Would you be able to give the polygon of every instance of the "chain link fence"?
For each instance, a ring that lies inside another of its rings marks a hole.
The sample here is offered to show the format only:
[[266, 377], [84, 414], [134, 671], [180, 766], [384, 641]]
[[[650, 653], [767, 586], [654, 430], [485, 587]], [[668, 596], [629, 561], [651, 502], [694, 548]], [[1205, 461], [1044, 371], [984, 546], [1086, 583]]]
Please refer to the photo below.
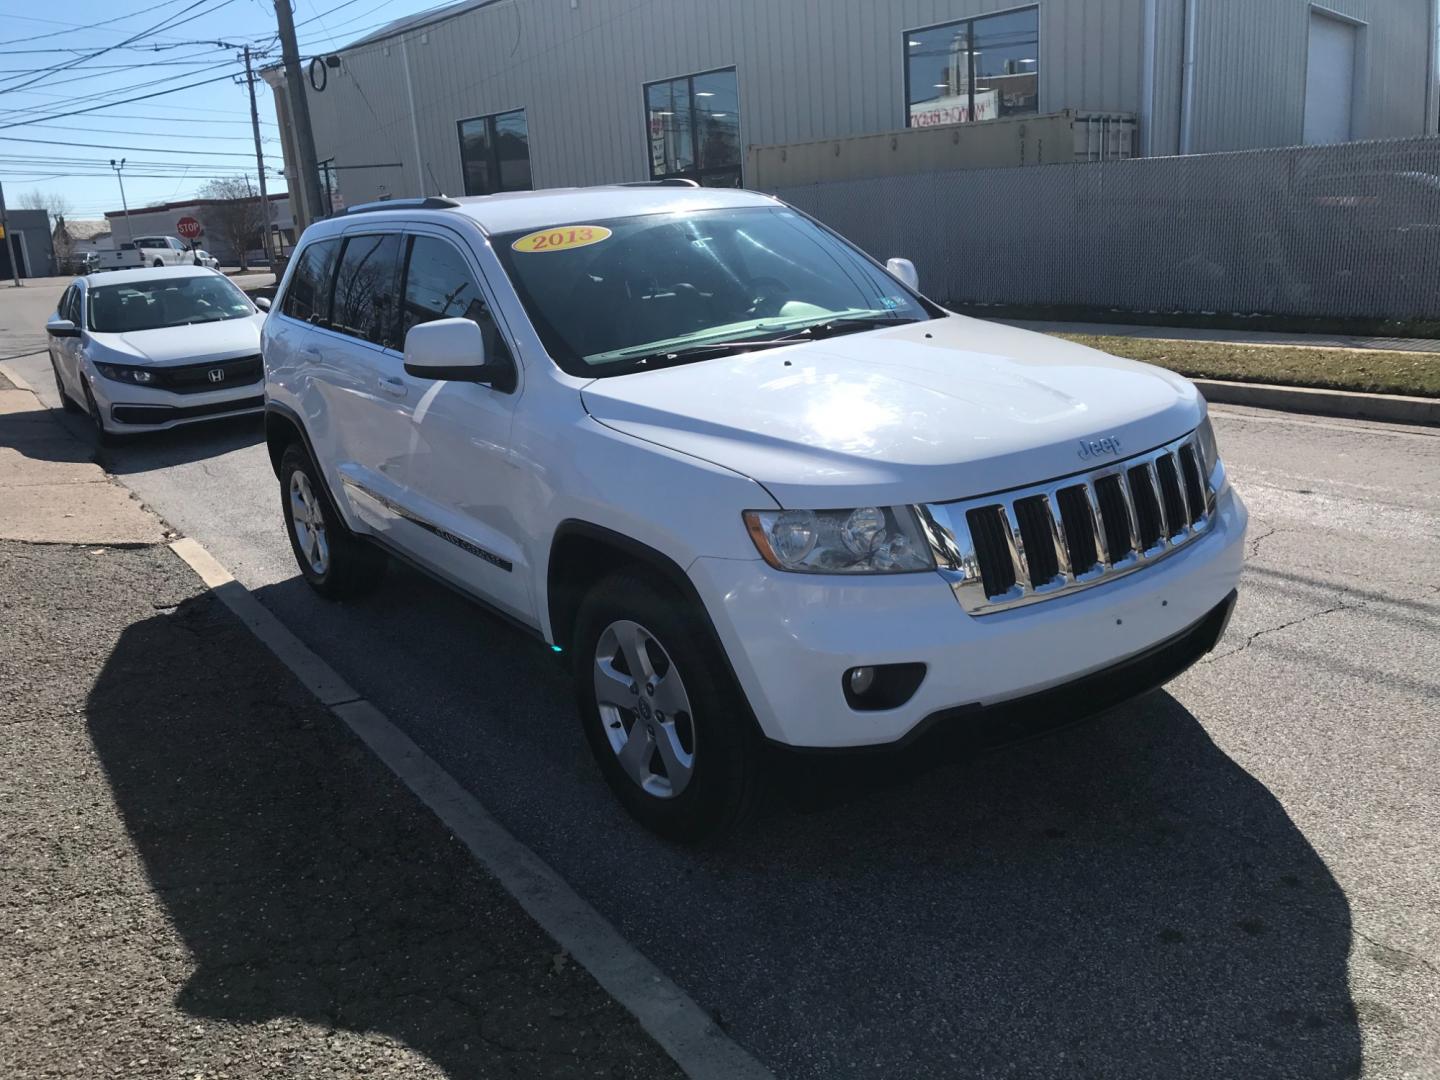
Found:
[[1440, 319], [1440, 136], [1415, 139], [1070, 165], [938, 172], [838, 182], [780, 190], [777, 195], [841, 232], [880, 260], [901, 254], [917, 263], [924, 292], [950, 305], [983, 304], [1048, 309], [1430, 321]]

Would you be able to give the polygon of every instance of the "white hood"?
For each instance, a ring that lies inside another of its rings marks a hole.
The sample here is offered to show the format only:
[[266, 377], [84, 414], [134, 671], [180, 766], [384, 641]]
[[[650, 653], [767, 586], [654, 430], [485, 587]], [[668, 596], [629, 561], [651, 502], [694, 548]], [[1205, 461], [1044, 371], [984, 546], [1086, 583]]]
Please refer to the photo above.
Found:
[[1080, 439], [1114, 438], [1122, 458], [1178, 437], [1200, 424], [1205, 406], [1193, 384], [1175, 374], [1048, 336], [958, 316], [594, 381], [582, 391], [585, 407], [598, 421], [623, 432], [732, 469], [763, 484], [783, 506], [815, 509], [950, 500], [1039, 482], [1103, 464], [1080, 456]]
[[91, 349], [90, 356], [100, 361], [140, 365], [177, 365], [215, 361], [256, 354], [260, 352], [260, 329], [265, 317], [261, 312], [253, 316], [191, 325], [121, 333], [88, 332], [89, 340], [110, 355], [104, 358]]

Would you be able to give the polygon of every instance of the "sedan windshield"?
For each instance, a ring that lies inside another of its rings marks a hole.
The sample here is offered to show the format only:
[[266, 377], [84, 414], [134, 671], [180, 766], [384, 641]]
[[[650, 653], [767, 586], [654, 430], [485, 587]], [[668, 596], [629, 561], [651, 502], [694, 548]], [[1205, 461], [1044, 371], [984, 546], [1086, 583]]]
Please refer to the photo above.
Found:
[[548, 351], [567, 373], [590, 377], [622, 373], [664, 363], [694, 362], [746, 349], [763, 341], [861, 331], [935, 317], [926, 304], [854, 248], [797, 213], [782, 207], [750, 207], [610, 219], [495, 237], [495, 248]]
[[226, 278], [207, 274], [182, 277], [168, 277], [122, 284], [93, 286], [88, 292], [88, 329], [97, 332], [124, 333], [248, 317], [257, 312], [240, 290]]

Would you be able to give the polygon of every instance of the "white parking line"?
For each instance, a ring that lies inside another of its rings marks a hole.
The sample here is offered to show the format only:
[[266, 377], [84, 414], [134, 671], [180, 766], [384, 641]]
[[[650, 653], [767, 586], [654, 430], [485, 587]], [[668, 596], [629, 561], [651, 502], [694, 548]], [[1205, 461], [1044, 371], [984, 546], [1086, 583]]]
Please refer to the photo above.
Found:
[[613, 925], [533, 852], [505, 830], [483, 804], [418, 747], [379, 710], [355, 691], [324, 661], [304, 645], [197, 541], [184, 537], [169, 546], [284, 665], [391, 769], [473, 854], [546, 932], [595, 978], [599, 985], [627, 1009], [688, 1076], [701, 1080], [774, 1080], [773, 1075], [718, 1027], [686, 993], [622, 937]]

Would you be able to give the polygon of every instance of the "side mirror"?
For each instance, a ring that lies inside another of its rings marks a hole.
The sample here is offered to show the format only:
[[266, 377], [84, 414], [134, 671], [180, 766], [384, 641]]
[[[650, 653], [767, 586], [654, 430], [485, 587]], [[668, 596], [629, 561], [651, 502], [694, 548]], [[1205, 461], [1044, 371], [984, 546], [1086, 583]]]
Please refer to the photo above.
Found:
[[418, 324], [407, 332], [404, 344], [404, 368], [407, 373], [417, 378], [484, 383], [506, 392], [514, 389], [514, 371], [508, 361], [488, 361], [486, 355], [485, 336], [480, 326], [468, 318], [446, 318]]
[[63, 338], [80, 337], [80, 332], [73, 322], [55, 315], [51, 317], [47, 323], [46, 329], [48, 334], [54, 337]]
[[904, 258], [895, 257], [887, 260], [886, 269], [894, 276], [915, 292], [919, 292], [919, 282], [918, 273], [912, 261]]
[[272, 303], [270, 299], [265, 297], [254, 298], [253, 302], [258, 309], [267, 312], [271, 310]]

